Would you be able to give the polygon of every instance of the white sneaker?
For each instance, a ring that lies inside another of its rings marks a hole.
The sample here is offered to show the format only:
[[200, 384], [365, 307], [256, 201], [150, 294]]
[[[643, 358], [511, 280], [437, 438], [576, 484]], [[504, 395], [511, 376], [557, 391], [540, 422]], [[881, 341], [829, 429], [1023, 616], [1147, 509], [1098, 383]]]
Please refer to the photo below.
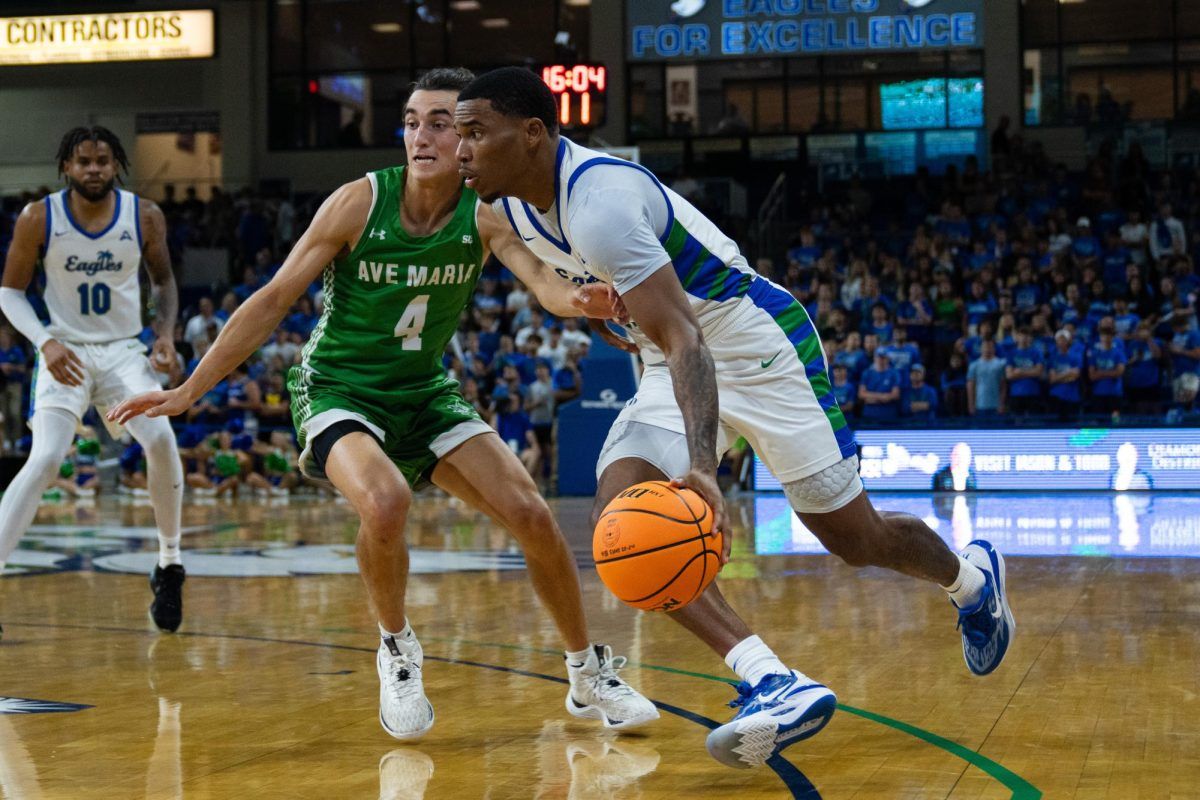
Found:
[[417, 739], [430, 730], [434, 721], [434, 712], [423, 691], [422, 668], [423, 655], [421, 647], [414, 637], [410, 644], [388, 636], [382, 640], [377, 655], [377, 669], [380, 680], [380, 721], [383, 728], [396, 739]]
[[622, 680], [617, 673], [626, 663], [624, 656], [613, 658], [611, 646], [594, 644], [585, 663], [581, 665], [567, 664], [570, 687], [565, 704], [569, 713], [577, 717], [601, 720], [606, 728], [622, 730], [642, 725], [659, 717], [658, 709], [651, 702]]

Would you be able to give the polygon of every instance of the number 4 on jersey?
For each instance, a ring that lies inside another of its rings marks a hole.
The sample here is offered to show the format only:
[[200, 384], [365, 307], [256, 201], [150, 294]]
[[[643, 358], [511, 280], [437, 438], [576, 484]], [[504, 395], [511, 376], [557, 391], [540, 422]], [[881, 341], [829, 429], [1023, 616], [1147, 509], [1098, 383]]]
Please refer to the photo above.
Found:
[[426, 323], [427, 308], [430, 295], [417, 295], [408, 305], [395, 327], [394, 336], [403, 338], [402, 349], [408, 351], [421, 350], [421, 333]]

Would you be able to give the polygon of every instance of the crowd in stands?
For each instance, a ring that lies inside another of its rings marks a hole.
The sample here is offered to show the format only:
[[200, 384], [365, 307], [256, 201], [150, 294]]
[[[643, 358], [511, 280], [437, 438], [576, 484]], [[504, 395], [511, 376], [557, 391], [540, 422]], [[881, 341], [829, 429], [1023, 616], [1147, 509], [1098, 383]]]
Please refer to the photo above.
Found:
[[1200, 381], [1200, 340], [1195, 311], [1200, 282], [1193, 265], [1200, 254], [1200, 173], [1153, 172], [1136, 143], [1121, 157], [1107, 144], [1079, 175], [1047, 161], [1042, 151], [1002, 131], [993, 172], [982, 173], [973, 159], [937, 178], [926, 174], [871, 185], [857, 180], [802, 200], [807, 216], [782, 260], [760, 259], [759, 270], [773, 273], [805, 306], [823, 338], [833, 391], [845, 413], [860, 426], [882, 426], [969, 417], [985, 425], [1006, 418], [1064, 422], [1142, 417], [1153, 423], [1179, 419], [1192, 410]]
[[[804, 306], [822, 336], [832, 391], [855, 425], [935, 424], [964, 417], [995, 425], [1005, 417], [1080, 423], [1091, 416], [1176, 418], [1191, 411], [1200, 383], [1200, 336], [1194, 311], [1200, 280], [1192, 266], [1200, 251], [1200, 174], [1154, 173], [1135, 144], [1123, 157], [1107, 146], [1077, 175], [1048, 162], [1040, 150], [1001, 130], [994, 139], [994, 171], [983, 173], [971, 158], [961, 170], [870, 184], [857, 179], [798, 198], [804, 213], [794, 240], [780, 259], [759, 258], [757, 268], [785, 285]], [[498, 263], [488, 264], [445, 362], [470, 401], [539, 480], [550, 481], [556, 408], [582, 393], [582, 364], [592, 342], [584, 321], [555, 319]], [[286, 378], [324, 309], [320, 281], [313, 284], [258, 353], [205, 396], [177, 425], [190, 486], [201, 495], [250, 488], [266, 494], [286, 493], [300, 484]], [[232, 264], [230, 283], [201, 290], [186, 287], [174, 339], [179, 361], [163, 379], [164, 386], [176, 385], [192, 372], [233, 311], [274, 274], [316, 206], [249, 193], [214, 193], [206, 202], [189, 188], [180, 200], [171, 189], [161, 204], [167, 217], [171, 248], [177, 259], [188, 246], [225, 248]], [[24, 424], [33, 360], [26, 344], [0, 323], [0, 435], [4, 452], [18, 452], [29, 442]], [[143, 459], [134, 444], [121, 457], [122, 483], [130, 492], [145, 492]], [[20, 202], [8, 202], [0, 219], [0, 253], [5, 249]], [[30, 298], [45, 312], [35, 287]]]

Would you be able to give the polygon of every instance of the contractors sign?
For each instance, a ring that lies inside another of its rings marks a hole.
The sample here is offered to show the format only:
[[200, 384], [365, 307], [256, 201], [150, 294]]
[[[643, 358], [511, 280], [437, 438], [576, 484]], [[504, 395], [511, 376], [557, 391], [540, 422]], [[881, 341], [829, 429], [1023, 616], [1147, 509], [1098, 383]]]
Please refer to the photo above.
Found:
[[173, 10], [90, 14], [0, 18], [0, 66], [161, 60], [211, 57], [215, 54], [214, 15], [213, 10]]

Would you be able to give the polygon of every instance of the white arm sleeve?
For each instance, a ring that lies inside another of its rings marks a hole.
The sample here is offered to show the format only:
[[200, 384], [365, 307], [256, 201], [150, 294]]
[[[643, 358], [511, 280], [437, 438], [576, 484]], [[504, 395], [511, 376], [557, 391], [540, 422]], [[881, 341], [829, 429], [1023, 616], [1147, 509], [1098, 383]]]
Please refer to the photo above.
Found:
[[38, 318], [24, 291], [4, 286], [0, 291], [0, 310], [18, 332], [28, 339], [39, 352], [46, 342], [52, 338], [51, 334]]

